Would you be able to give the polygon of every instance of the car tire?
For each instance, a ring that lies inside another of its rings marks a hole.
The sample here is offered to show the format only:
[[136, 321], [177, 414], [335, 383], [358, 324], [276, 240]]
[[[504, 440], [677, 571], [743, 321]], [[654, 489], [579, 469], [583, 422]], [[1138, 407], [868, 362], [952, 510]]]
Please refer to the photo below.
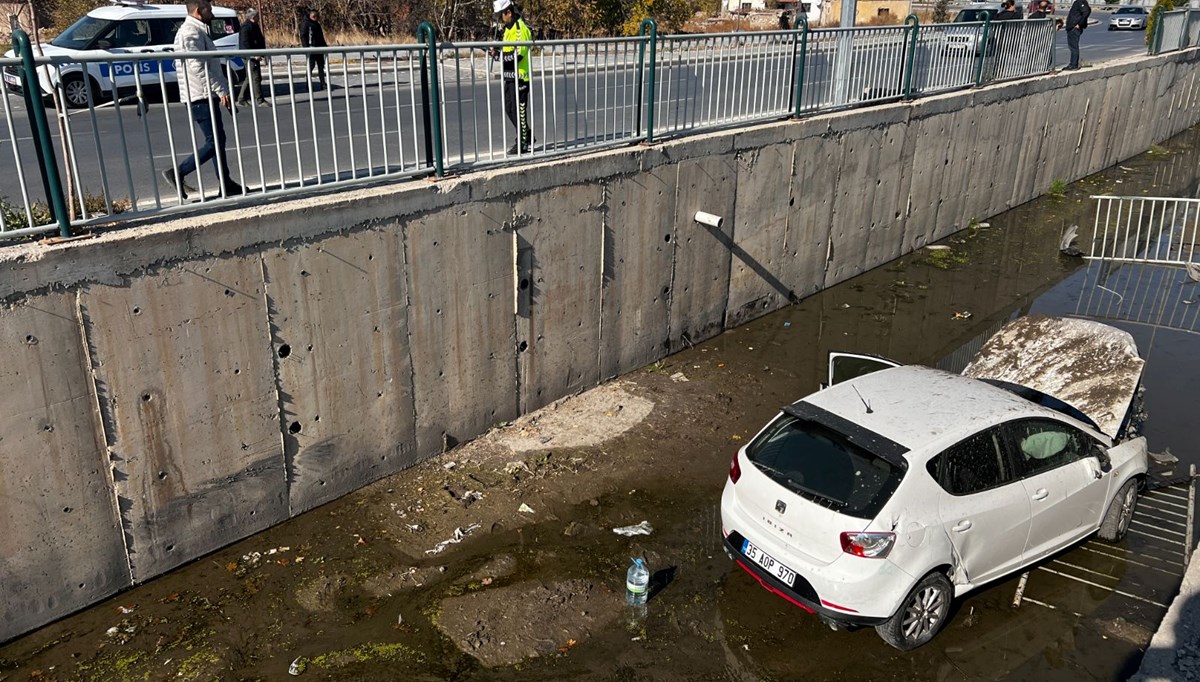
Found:
[[953, 596], [953, 586], [943, 573], [935, 572], [927, 575], [917, 584], [904, 600], [896, 613], [887, 621], [875, 627], [877, 633], [887, 644], [901, 651], [909, 651], [928, 643], [943, 627], [948, 616]]
[[1106, 29], [1109, 31], [1114, 31], [1116, 27], [1110, 26]]
[[1132, 516], [1136, 506], [1138, 495], [1138, 486], [1136, 480], [1129, 480], [1118, 491], [1104, 517], [1097, 534], [1100, 539], [1110, 543], [1120, 542], [1127, 533]]
[[63, 76], [61, 83], [61, 90], [66, 107], [72, 109], [84, 109], [88, 107], [89, 89], [93, 106], [99, 103], [99, 92], [92, 80], [79, 73], [73, 73]]

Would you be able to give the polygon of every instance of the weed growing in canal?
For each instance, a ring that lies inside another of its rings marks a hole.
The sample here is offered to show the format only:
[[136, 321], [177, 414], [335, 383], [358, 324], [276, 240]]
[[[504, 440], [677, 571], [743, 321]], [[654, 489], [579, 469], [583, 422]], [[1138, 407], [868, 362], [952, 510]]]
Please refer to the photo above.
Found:
[[927, 257], [926, 262], [930, 265], [939, 269], [946, 270], [954, 269], [958, 266], [967, 264], [969, 260], [968, 256], [964, 253], [949, 249], [939, 249], [931, 251]]
[[1066, 181], [1062, 179], [1056, 179], [1052, 181], [1047, 193], [1051, 196], [1059, 198], [1065, 196], [1067, 185]]
[[1146, 154], [1155, 155], [1166, 155], [1170, 153], [1168, 149], [1159, 145], [1152, 145]]
[[659, 360], [647, 366], [645, 371], [649, 373], [666, 374], [668, 371], [668, 363], [663, 360]]

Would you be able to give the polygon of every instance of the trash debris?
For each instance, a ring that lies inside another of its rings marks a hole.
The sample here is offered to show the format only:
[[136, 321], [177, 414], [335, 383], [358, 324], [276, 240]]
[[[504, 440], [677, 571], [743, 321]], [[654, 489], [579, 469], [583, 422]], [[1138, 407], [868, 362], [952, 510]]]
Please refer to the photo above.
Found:
[[527, 464], [522, 461], [511, 461], [505, 467], [505, 473], [510, 474], [514, 474], [522, 470], [528, 473], [531, 473]]
[[1134, 169], [1123, 166], [1117, 166], [1122, 170], [1128, 172], [1133, 172]]
[[689, 381], [683, 372], [677, 372], [669, 377], [671, 380], [678, 383], [687, 382]]
[[1060, 241], [1060, 252], [1067, 256], [1076, 257], [1081, 256], [1082, 252], [1074, 244], [1078, 235], [1079, 226], [1073, 223], [1064, 233]]
[[989, 228], [991, 227], [990, 223], [986, 222], [981, 222], [976, 225], [977, 228]]
[[293, 660], [288, 669], [289, 675], [298, 676], [305, 672], [307, 665], [307, 660], [303, 657], [298, 657]]
[[951, 250], [951, 247], [946, 245], [929, 245], [925, 247], [929, 250], [934, 251]]
[[105, 631], [105, 635], [109, 637], [113, 637], [119, 634], [119, 627], [114, 626]]
[[1190, 262], [1185, 264], [1185, 270], [1189, 278], [1194, 282], [1200, 282], [1200, 264]]
[[519, 507], [518, 511], [522, 513], [532, 514], [536, 513], [535, 510], [530, 507], [527, 504], [523, 503]]
[[460, 543], [465, 537], [480, 528], [480, 524], [474, 523], [465, 528], [459, 527], [455, 529], [452, 537], [437, 544], [434, 548], [425, 551], [426, 554], [438, 554], [445, 550], [449, 545]]
[[783, 326], [786, 328], [790, 328], [792, 325], [792, 323], [790, 322], [784, 322]]
[[628, 537], [639, 535], [650, 535], [654, 530], [647, 520], [644, 520], [638, 524], [613, 529], [614, 533]]
[[734, 434], [731, 436], [731, 440], [738, 441], [739, 441], [743, 438], [738, 434]]
[[641, 557], [631, 559], [632, 563], [627, 571], [626, 582], [627, 591], [626, 596], [627, 605], [634, 606], [645, 604], [647, 600], [650, 577], [650, 573]]
[[445, 470], [453, 470], [457, 465], [457, 463], [453, 461], [449, 461], [442, 465]]
[[464, 508], [468, 507], [477, 500], [483, 499], [484, 495], [481, 491], [469, 490], [459, 499], [463, 504]]
[[952, 318], [952, 319], [957, 320], [963, 320], [972, 318], [972, 313], [969, 311], [963, 311], [961, 312], [954, 312]]
[[133, 613], [137, 609], [137, 605], [133, 605], [131, 606], [118, 606], [118, 610], [122, 615]]

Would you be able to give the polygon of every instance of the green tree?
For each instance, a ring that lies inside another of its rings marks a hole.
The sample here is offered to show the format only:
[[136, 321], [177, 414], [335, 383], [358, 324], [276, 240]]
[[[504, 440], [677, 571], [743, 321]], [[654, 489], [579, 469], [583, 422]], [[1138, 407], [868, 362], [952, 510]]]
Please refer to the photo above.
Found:
[[632, 0], [622, 26], [622, 33], [626, 35], [636, 35], [643, 20], [647, 18], [652, 18], [656, 20], [660, 32], [669, 33], [678, 32], [686, 21], [692, 17], [699, 7], [699, 0]]
[[1174, 10], [1178, 6], [1186, 6], [1188, 0], [1180, 0], [1178, 3], [1173, 0], [1157, 0], [1150, 12], [1147, 22], [1145, 34], [1145, 40], [1148, 46], [1152, 46], [1155, 34], [1158, 29], [1157, 24], [1157, 19], [1160, 6], [1163, 12]]

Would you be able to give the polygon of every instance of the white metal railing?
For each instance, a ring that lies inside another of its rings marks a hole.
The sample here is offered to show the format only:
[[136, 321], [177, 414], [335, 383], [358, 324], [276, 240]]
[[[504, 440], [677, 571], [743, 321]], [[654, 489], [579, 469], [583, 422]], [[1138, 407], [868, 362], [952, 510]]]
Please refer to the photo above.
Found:
[[819, 111], [904, 97], [904, 79], [909, 31], [904, 25], [887, 27], [824, 29], [810, 32], [805, 57], [801, 106], [802, 111]]
[[[10, 92], [5, 88], [2, 97], [3, 124], [0, 129], [0, 177], [6, 178], [5, 186], [8, 191], [0, 194], [0, 236], [16, 236], [54, 231], [55, 227], [49, 224], [48, 202], [41, 184], [36, 155], [39, 151], [32, 143], [29, 130], [22, 115], [24, 105], [21, 97]], [[15, 68], [21, 63], [16, 59], [0, 59], [0, 74], [8, 67]]]
[[987, 55], [984, 64], [984, 80], [995, 82], [1045, 73], [1051, 67], [1056, 30], [1054, 19], [992, 22], [988, 38], [989, 43]]
[[1094, 196], [1097, 206], [1091, 242], [1083, 244], [1085, 257], [1117, 262], [1140, 262], [1158, 264], [1180, 265], [1195, 262], [1200, 248], [1200, 199], [1104, 196]]
[[1163, 53], [1183, 49], [1196, 43], [1188, 43], [1189, 36], [1193, 30], [1191, 16], [1199, 13], [1184, 9], [1180, 10], [1162, 12], [1158, 18], [1158, 24], [1155, 28], [1154, 45], [1156, 53]]

